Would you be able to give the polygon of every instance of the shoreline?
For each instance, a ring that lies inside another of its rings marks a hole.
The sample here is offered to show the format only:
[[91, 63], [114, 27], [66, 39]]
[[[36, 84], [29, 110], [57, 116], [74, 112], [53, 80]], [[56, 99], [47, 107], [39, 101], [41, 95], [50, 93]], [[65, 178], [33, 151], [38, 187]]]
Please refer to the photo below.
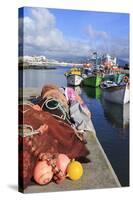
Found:
[[31, 65], [27, 63], [19, 63], [18, 65], [20, 70], [21, 68], [22, 70], [25, 69], [52, 69], [52, 68], [56, 69], [56, 67], [61, 67], [59, 68], [67, 67], [71, 67], [75, 66], [76, 67], [80, 66], [80, 67], [84, 65], [80, 63], [79, 64], [77, 63], [46, 63], [43, 65], [41, 65], [37, 64], [39, 65], [34, 64], [36, 65]]

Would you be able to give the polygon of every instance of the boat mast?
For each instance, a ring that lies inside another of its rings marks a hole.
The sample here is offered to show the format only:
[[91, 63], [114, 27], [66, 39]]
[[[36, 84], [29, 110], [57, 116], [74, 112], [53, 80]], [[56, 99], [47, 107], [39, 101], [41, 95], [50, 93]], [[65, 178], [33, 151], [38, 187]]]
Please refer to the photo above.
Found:
[[96, 61], [96, 67], [97, 65], [97, 52], [93, 52], [93, 55], [95, 55]]

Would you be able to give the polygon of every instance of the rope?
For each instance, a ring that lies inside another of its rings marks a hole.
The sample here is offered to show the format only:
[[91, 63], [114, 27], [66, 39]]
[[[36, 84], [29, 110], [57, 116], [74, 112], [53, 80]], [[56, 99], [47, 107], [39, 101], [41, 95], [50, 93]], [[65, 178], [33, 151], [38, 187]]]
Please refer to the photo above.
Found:
[[[19, 130], [19, 135], [23, 137], [27, 137], [33, 135], [38, 134], [41, 132], [37, 130], [33, 130], [33, 127], [30, 125], [25, 124], [23, 125], [19, 125], [19, 127], [22, 131]], [[27, 132], [24, 131], [24, 129], [29, 129], [30, 131], [27, 130]]]

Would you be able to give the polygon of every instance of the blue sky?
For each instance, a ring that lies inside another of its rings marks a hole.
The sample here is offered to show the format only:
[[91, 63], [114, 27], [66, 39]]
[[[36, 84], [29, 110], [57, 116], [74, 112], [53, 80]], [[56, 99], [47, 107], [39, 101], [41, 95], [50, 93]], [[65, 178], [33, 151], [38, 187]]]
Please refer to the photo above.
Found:
[[27, 7], [23, 9], [23, 16], [22, 13], [22, 9], [19, 17], [20, 21], [24, 18], [24, 54], [29, 55], [44, 55], [52, 57], [73, 56], [86, 56], [93, 51], [96, 51], [100, 54], [105, 53], [109, 53], [114, 56], [128, 60], [129, 58], [129, 14], [123, 13], [117, 13], [86, 11], [70, 10], [60, 9], [56, 9], [34, 8]]
[[[74, 37], [76, 36], [81, 37], [83, 36], [83, 31], [86, 26], [88, 26], [88, 24], [92, 24], [94, 28], [94, 29], [111, 33], [115, 36], [120, 36], [120, 34], [124, 36], [128, 33], [128, 22], [129, 18], [128, 14], [114, 13], [101, 12], [97, 12], [91, 11], [92, 12], [84, 11], [64, 10], [55, 9], [50, 11], [56, 16], [57, 22], [57, 27], [65, 33]], [[63, 17], [63, 21], [62, 19]]]

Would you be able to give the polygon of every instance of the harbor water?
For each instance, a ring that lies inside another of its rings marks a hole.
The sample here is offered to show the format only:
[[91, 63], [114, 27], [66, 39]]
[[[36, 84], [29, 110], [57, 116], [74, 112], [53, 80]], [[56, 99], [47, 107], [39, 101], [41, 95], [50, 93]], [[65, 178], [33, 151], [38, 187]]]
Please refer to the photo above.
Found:
[[[129, 104], [123, 105], [118, 105], [110, 103], [106, 101], [102, 98], [102, 92], [100, 88], [80, 87], [79, 86], [75, 88], [81, 96], [91, 112], [92, 116], [92, 121], [96, 131], [97, 136], [109, 160], [122, 186], [129, 186]], [[46, 84], [55, 84], [60, 87], [68, 85], [67, 84], [66, 78], [63, 74], [70, 68], [66, 67], [58, 67], [55, 69], [51, 69], [47, 70], [39, 69], [35, 70], [33, 69], [19, 70], [20, 76], [20, 83], [19, 87], [28, 88], [40, 88]], [[24, 78], [22, 82], [22, 77]], [[23, 76], [22, 75], [23, 72]]]

